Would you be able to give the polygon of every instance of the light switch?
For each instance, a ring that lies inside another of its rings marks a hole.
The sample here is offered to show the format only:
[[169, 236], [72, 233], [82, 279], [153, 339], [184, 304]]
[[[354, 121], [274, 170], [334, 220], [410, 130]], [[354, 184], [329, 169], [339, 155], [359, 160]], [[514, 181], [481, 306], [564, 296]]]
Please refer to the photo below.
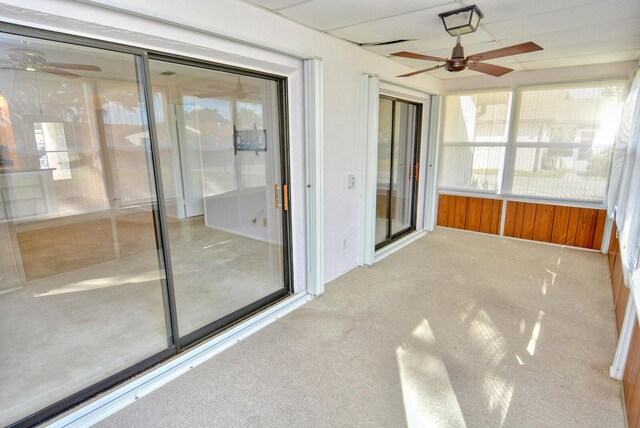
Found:
[[347, 188], [354, 188], [355, 186], [355, 175], [351, 174], [350, 173], [347, 177]]

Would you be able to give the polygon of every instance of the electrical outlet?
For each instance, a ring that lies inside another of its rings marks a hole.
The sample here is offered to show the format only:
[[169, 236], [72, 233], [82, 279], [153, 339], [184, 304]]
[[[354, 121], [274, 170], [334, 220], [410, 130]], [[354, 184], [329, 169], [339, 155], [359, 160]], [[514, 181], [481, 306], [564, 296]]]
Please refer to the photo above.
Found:
[[345, 249], [346, 249], [348, 245], [348, 241], [347, 239], [343, 239], [342, 242], [342, 248]]

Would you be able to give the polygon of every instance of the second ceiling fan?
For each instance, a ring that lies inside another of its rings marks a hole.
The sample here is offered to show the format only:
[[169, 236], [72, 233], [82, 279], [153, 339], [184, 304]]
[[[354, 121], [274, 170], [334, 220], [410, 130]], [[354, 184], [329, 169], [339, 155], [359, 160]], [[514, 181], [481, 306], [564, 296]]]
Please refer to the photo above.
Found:
[[450, 58], [443, 58], [404, 51], [392, 53], [390, 56], [394, 56], [445, 63], [436, 66], [404, 74], [397, 77], [407, 77], [442, 68], [450, 72], [458, 72], [469, 69], [496, 77], [501, 76], [514, 70], [513, 69], [493, 64], [486, 63], [482, 61], [542, 50], [543, 48], [532, 42], [528, 42], [471, 55], [465, 57], [463, 47], [461, 43], [461, 35], [475, 32], [483, 15], [477, 7], [473, 5], [439, 15], [442, 20], [446, 30], [453, 36], [458, 37]]

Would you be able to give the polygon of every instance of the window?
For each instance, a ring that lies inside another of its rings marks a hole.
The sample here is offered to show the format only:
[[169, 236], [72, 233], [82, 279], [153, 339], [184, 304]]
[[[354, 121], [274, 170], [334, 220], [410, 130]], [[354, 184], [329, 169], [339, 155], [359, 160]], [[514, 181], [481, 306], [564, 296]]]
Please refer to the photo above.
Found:
[[611, 184], [608, 199], [608, 208], [610, 213], [614, 213], [617, 227], [619, 232], [623, 266], [629, 273], [640, 268], [640, 135], [640, 71], [637, 71], [628, 97], [624, 105], [621, 122], [616, 137], [614, 158], [611, 175]]
[[521, 88], [515, 92], [517, 108], [514, 117], [510, 117], [512, 101], [511, 91], [495, 91], [472, 94], [458, 94], [447, 96], [445, 102], [439, 187], [443, 188], [531, 197], [596, 202], [603, 202], [607, 189], [614, 139], [625, 93], [625, 82], [611, 81]]
[[35, 139], [39, 157], [40, 169], [44, 170], [48, 169], [52, 169], [53, 180], [57, 180], [72, 179], [69, 161], [69, 155], [67, 147], [67, 142], [65, 133], [64, 124], [60, 122], [41, 122], [33, 124]]
[[446, 188], [463, 189], [494, 193], [498, 191], [500, 174], [504, 158], [505, 149], [508, 138], [508, 124], [511, 101], [511, 93], [506, 91], [446, 96], [444, 109], [445, 125], [443, 131], [441, 165], [439, 171], [439, 185]]
[[506, 182], [503, 192], [516, 195], [602, 202], [605, 196], [608, 181], [615, 131], [621, 112], [624, 82], [564, 85], [542, 88], [524, 88], [519, 91], [519, 105], [514, 147], [510, 161], [513, 166], [513, 173]]

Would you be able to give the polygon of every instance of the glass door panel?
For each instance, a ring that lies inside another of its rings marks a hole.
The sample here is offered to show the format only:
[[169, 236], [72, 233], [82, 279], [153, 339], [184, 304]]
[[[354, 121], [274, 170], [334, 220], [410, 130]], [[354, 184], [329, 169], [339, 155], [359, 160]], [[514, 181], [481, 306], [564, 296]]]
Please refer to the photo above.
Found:
[[400, 236], [415, 228], [415, 221], [414, 216], [415, 206], [417, 145], [420, 126], [420, 106], [409, 102], [381, 96], [379, 104], [379, 129], [377, 177], [376, 222], [376, 248], [380, 248]]
[[278, 99], [279, 82], [271, 79], [246, 76], [160, 60], [150, 60], [158, 136], [162, 152], [163, 188], [166, 200], [170, 247], [179, 334], [196, 336], [212, 329], [212, 324], [224, 324], [264, 299], [285, 294], [283, 203], [281, 160], [280, 112]]
[[395, 235], [411, 228], [414, 200], [413, 196], [414, 190], [413, 181], [415, 181], [415, 147], [417, 128], [417, 105], [396, 101], [396, 114], [394, 120], [394, 152], [393, 157], [394, 161], [392, 166], [393, 176], [391, 215], [391, 236]]
[[376, 222], [375, 241], [376, 245], [380, 244], [388, 239], [389, 222], [389, 206], [391, 186], [391, 175], [390, 170], [391, 164], [392, 144], [393, 122], [393, 100], [381, 99], [379, 106], [379, 127], [378, 150], [377, 178], [376, 209]]
[[157, 240], [157, 199], [154, 185], [144, 91], [140, 80], [141, 58], [134, 55], [19, 36], [1, 34], [0, 44], [6, 63], [0, 71], [0, 386], [0, 425], [6, 426], [71, 396], [102, 382], [113, 383], [130, 375], [122, 371], [133, 366], [144, 368], [156, 362], [173, 343], [166, 315], [165, 275]]

